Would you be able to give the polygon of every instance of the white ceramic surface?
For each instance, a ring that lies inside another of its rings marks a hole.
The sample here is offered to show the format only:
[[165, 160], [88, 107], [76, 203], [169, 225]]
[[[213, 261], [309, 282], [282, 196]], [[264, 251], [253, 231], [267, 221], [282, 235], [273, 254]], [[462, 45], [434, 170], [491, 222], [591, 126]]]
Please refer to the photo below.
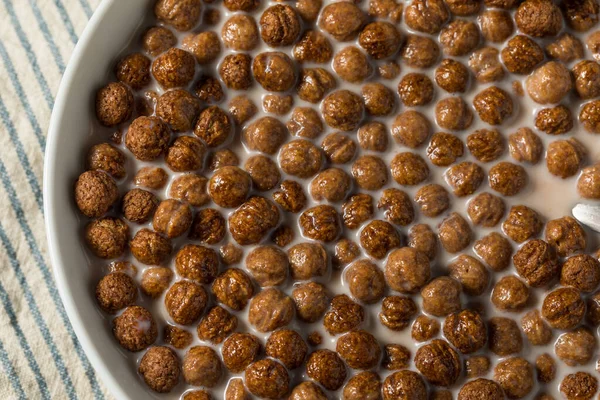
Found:
[[93, 15], [76, 47], [61, 83], [52, 115], [46, 148], [44, 174], [44, 206], [50, 257], [57, 285], [71, 323], [91, 363], [104, 383], [116, 399], [148, 399], [148, 393], [142, 382], [136, 375], [135, 369], [128, 365], [119, 351], [104, 319], [100, 319], [90, 285], [82, 283], [91, 281], [80, 233], [72, 227], [78, 226], [76, 207], [72, 198], [73, 185], [83, 166], [83, 158], [89, 146], [90, 126], [94, 113], [93, 94], [105, 82], [107, 73], [113, 66], [115, 58], [127, 44], [152, 5], [152, 0], [104, 0]]

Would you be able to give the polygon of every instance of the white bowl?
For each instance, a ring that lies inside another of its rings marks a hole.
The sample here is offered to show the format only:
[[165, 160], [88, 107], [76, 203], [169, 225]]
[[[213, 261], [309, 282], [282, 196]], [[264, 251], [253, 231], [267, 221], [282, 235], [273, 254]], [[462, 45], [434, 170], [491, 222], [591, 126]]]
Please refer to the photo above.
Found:
[[150, 394], [137, 375], [136, 370], [119, 350], [106, 320], [99, 315], [93, 294], [93, 280], [81, 239], [81, 232], [73, 228], [79, 226], [77, 210], [73, 200], [74, 181], [83, 170], [83, 161], [90, 142], [90, 127], [94, 117], [94, 92], [105, 83], [108, 72], [112, 69], [116, 57], [126, 46], [133, 36], [144, 17], [151, 9], [153, 2], [149, 0], [104, 0], [97, 9], [81, 37], [74, 51], [61, 83], [52, 115], [46, 148], [44, 172], [44, 206], [50, 258], [59, 292], [74, 330], [87, 356], [103, 382], [117, 399], [147, 399]]

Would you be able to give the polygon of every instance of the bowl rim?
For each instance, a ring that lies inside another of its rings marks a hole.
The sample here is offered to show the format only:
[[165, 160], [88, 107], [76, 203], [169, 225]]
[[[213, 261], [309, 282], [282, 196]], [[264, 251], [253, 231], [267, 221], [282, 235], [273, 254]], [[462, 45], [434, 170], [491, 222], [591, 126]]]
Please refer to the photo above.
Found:
[[129, 398], [122, 382], [115, 377], [101, 354], [101, 350], [92, 339], [78, 310], [68, 281], [68, 277], [64, 268], [65, 262], [55, 238], [61, 232], [58, 228], [55, 201], [55, 192], [58, 188], [54, 184], [56, 175], [55, 166], [58, 153], [58, 139], [63, 117], [73, 84], [73, 80], [78, 69], [84, 66], [84, 54], [94, 36], [100, 34], [101, 24], [107, 14], [114, 5], [118, 4], [119, 0], [102, 0], [89, 20], [74, 49], [60, 83], [50, 120], [44, 157], [43, 182], [44, 215], [49, 257], [56, 285], [71, 325], [87, 357], [95, 371], [110, 394], [119, 399], [125, 399]]

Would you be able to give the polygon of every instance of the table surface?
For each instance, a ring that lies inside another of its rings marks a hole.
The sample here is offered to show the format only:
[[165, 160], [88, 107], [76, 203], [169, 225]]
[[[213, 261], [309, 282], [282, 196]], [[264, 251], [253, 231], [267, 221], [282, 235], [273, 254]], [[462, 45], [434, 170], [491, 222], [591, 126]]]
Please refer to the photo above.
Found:
[[77, 40], [100, 0], [0, 0], [0, 187], [0, 298], [0, 399], [110, 399], [108, 392], [95, 374], [70, 325], [57, 291], [48, 257], [44, 225], [42, 185], [44, 151], [49, 120], [60, 81]]

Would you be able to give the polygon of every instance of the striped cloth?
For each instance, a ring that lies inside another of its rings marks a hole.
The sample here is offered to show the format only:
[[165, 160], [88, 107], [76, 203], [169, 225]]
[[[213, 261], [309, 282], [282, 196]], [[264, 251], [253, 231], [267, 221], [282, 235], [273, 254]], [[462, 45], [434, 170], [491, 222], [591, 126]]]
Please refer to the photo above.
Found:
[[99, 380], [84, 353], [71, 327], [57, 291], [48, 257], [44, 225], [42, 190], [43, 158], [49, 119], [60, 80], [75, 44], [100, 0], [0, 0], [0, 349], [0, 399], [109, 399], [110, 395]]

